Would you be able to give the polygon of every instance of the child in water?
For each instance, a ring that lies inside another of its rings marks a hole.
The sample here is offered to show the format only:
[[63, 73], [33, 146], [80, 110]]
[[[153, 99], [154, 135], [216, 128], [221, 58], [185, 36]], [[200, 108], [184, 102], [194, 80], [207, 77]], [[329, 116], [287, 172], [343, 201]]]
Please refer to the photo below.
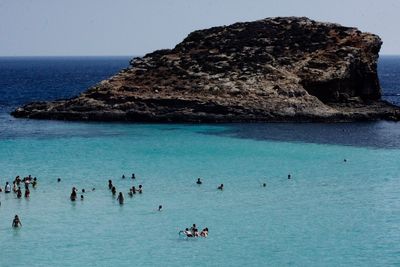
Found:
[[128, 194], [130, 197], [133, 197], [133, 191], [131, 187], [130, 190]]

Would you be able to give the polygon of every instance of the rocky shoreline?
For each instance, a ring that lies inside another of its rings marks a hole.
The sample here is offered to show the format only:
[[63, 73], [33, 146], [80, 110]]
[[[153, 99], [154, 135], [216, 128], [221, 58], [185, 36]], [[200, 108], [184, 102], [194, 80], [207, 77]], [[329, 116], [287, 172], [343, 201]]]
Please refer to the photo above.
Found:
[[12, 116], [36, 119], [76, 120], [85, 121], [173, 122], [280, 122], [284, 121], [307, 122], [327, 122], [385, 120], [399, 121], [400, 117], [400, 108], [381, 100], [381, 92], [377, 71], [378, 54], [382, 43], [379, 36], [336, 24], [317, 22], [307, 18], [291, 17], [277, 17], [252, 22], [238, 23], [193, 32], [173, 49], [160, 50], [132, 60], [129, 67], [121, 71], [109, 79], [101, 82], [75, 98], [58, 101], [30, 103], [13, 111]]

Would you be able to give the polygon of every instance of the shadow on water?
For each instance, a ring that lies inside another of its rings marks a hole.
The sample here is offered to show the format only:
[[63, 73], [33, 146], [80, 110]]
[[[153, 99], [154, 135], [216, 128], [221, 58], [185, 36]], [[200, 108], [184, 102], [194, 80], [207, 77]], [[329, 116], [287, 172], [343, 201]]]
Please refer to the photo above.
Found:
[[[32, 101], [43, 100], [51, 100], [75, 96], [90, 86], [112, 75], [122, 68], [128, 65], [130, 57], [82, 57], [64, 58], [52, 57], [50, 58], [0, 58], [0, 70], [3, 75], [0, 81], [0, 139], [30, 138], [95, 137], [101, 137], [105, 136], [114, 137], [134, 133], [117, 128], [118, 124], [114, 124], [110, 127], [104, 127], [99, 123], [72, 123], [14, 119], [8, 113], [19, 106]], [[201, 126], [195, 126], [195, 131], [204, 134], [246, 139], [327, 144], [377, 148], [400, 148], [400, 124], [388, 122], [367, 123], [318, 124], [314, 123], [295, 124], [291, 123], [255, 124], [231, 124], [217, 125], [222, 127], [208, 127], [204, 130]], [[381, 56], [378, 65], [378, 72], [383, 92], [383, 98], [400, 106], [400, 56]], [[161, 129], [165, 131], [180, 131], [182, 126], [171, 125]], [[134, 131], [135, 136], [140, 135], [141, 131]]]
[[216, 132], [201, 132], [204, 134], [208, 134], [227, 137], [245, 139], [274, 141], [325, 144], [375, 148], [395, 149], [400, 148], [400, 123], [381, 121], [383, 122], [347, 123], [278, 123], [233, 124], [225, 125], [227, 129]]
[[122, 130], [120, 130], [116, 127], [104, 127], [104, 124], [97, 122], [84, 122], [86, 123], [70, 121], [42, 120], [19, 119], [15, 118], [8, 114], [0, 112], [0, 139], [10, 139], [27, 138], [40, 139], [63, 138], [79, 137], [84, 138], [102, 137], [109, 136], [107, 137], [121, 136], [127, 133]]

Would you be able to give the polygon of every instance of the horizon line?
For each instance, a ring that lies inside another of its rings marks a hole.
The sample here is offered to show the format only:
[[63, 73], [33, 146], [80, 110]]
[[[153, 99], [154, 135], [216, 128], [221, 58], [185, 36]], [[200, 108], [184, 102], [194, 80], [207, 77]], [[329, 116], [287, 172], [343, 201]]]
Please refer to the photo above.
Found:
[[31, 57], [134, 57], [139, 55], [0, 55], [0, 58], [6, 58]]
[[[0, 58], [19, 58], [38, 57], [82, 57], [133, 57], [144, 56], [145, 54], [143, 55], [0, 55]], [[399, 54], [393, 54], [387, 53], [389, 54], [383, 53], [385, 54], [379, 54], [379, 56], [400, 56], [400, 52]]]

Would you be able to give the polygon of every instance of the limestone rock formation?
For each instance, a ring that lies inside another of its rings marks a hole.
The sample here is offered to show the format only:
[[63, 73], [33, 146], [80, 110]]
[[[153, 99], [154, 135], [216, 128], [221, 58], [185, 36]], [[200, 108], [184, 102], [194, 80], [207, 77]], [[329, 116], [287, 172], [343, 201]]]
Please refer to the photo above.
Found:
[[12, 112], [12, 116], [42, 119], [119, 121], [173, 122], [241, 122], [264, 121], [344, 121], [385, 119], [392, 120], [399, 120], [400, 116], [399, 108], [380, 100], [381, 93], [377, 72], [377, 58], [382, 43], [379, 36], [336, 24], [318, 22], [302, 17], [278, 17], [195, 31], [191, 33], [173, 49], [160, 50], [132, 60], [129, 67], [121, 71], [109, 79], [101, 82], [75, 98], [60, 101], [31, 103]]

